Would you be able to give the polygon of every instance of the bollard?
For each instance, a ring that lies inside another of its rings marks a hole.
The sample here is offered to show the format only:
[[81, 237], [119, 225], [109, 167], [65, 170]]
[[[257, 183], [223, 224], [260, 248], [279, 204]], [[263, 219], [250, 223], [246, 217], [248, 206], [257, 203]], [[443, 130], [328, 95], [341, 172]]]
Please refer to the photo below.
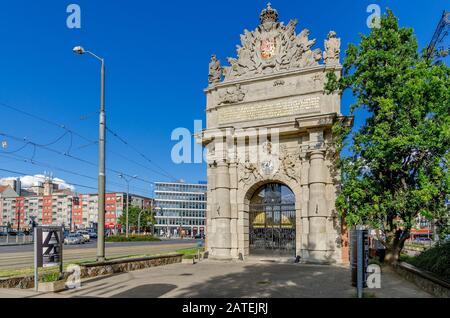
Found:
[[9, 244], [9, 236], [7, 233], [6, 240], [6, 244]]

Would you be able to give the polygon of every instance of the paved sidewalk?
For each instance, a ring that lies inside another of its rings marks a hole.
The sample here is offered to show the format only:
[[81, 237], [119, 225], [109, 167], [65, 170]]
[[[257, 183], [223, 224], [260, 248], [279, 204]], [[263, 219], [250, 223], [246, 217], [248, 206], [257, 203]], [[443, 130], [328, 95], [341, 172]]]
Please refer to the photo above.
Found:
[[[85, 281], [80, 289], [66, 291], [56, 294], [38, 294], [28, 291], [14, 291], [14, 293], [0, 289], [0, 297], [8, 293], [10, 297], [48, 297], [55, 298], [78, 297], [117, 297], [121, 298], [136, 297], [148, 298], [165, 297], [181, 297], [185, 298], [206, 297], [220, 297], [231, 298], [248, 297], [252, 298], [275, 297], [309, 298], [313, 297], [336, 298], [355, 297], [355, 290], [349, 283], [350, 276], [348, 268], [328, 266], [297, 264], [222, 262], [205, 261], [195, 265], [183, 264], [176, 264], [152, 268], [106, 277], [99, 277]], [[414, 285], [404, 280], [393, 272], [388, 269], [383, 271], [382, 278], [382, 288], [378, 290], [367, 290], [371, 297], [384, 298], [419, 297], [432, 297]]]

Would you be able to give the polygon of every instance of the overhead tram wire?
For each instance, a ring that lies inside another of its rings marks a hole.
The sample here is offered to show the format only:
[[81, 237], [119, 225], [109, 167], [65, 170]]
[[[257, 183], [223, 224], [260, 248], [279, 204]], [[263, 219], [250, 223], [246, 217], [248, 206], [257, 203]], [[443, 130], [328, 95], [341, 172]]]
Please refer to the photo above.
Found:
[[[0, 157], [11, 159], [20, 162], [22, 162], [41, 167], [64, 172], [68, 174], [72, 174], [72, 175], [81, 177], [95, 181], [97, 181], [97, 178], [82, 174], [72, 171], [67, 170], [63, 168], [58, 167], [34, 161], [21, 156], [16, 156], [17, 158], [0, 154]], [[122, 188], [120, 192], [125, 192], [124, 188], [123, 190], [124, 185], [116, 182], [113, 182], [109, 181], [108, 183], [113, 186], [117, 187]], [[149, 191], [149, 189], [142, 188], [140, 187], [132, 186], [129, 188], [137, 190], [140, 192], [144, 193]], [[93, 187], [88, 187], [92, 189], [98, 189]], [[108, 192], [116, 192], [114, 191], [110, 191], [110, 189], [109, 188]], [[74, 184], [70, 183], [70, 184], [75, 185], [77, 184]], [[84, 186], [82, 187], [86, 187], [88, 186]], [[22, 157], [23, 159], [19, 158]], [[31, 174], [26, 174], [29, 175]]]
[[82, 135], [71, 129], [70, 129], [66, 126], [53, 121], [39, 116], [20, 109], [16, 107], [10, 105], [3, 102], [0, 102], [0, 106], [7, 108], [14, 111], [25, 115], [35, 119], [46, 123], [53, 126], [63, 129], [72, 134], [79, 137], [80, 138], [86, 140], [84, 141], [93, 142], [90, 139]]
[[[8, 134], [1, 132], [0, 131], [0, 136], [3, 136], [21, 142], [27, 143], [39, 148], [41, 148], [53, 153], [73, 159], [92, 166], [97, 167], [97, 164], [89, 161], [69, 154], [65, 152], [61, 152], [55, 149], [44, 146], [31, 141], [22, 139], [19, 137]], [[119, 175], [120, 174], [124, 175], [128, 177], [133, 177], [133, 176], [124, 172], [109, 168], [106, 169], [108, 170], [115, 173]], [[155, 183], [139, 177], [137, 177], [133, 179], [135, 179], [140, 181], [146, 183], [153, 185]]]
[[124, 144], [133, 150], [137, 153], [144, 159], [148, 162], [156, 167], [160, 170], [164, 172], [165, 176], [168, 177], [174, 181], [178, 180], [177, 179], [164, 169], [155, 163], [139, 150], [139, 149], [132, 145], [126, 140], [108, 127], [106, 127], [107, 132], [108, 131], [115, 137]]
[[[28, 173], [17, 171], [6, 169], [0, 168], [0, 172], [1, 171], [17, 175], [22, 176], [29, 176], [32, 174]], [[75, 186], [88, 189], [97, 190], [97, 188], [89, 186], [76, 183], [68, 182], [70, 181], [65, 180], [65, 184], [66, 183], [69, 185]], [[40, 179], [43, 179], [45, 182], [45, 177], [39, 177], [33, 176]]]
[[[71, 144], [67, 153], [69, 153], [72, 146], [72, 139], [73, 135], [74, 135], [88, 142], [88, 144], [83, 146], [83, 148], [94, 144], [98, 144], [98, 141], [93, 140], [80, 134], [64, 125], [31, 113], [10, 105], [0, 101], [0, 106], [2, 106], [9, 109], [25, 115], [53, 126], [63, 129], [67, 132], [71, 134]], [[130, 144], [124, 139], [107, 127], [105, 128], [123, 143], [131, 148], [140, 154], [144, 159], [158, 168], [161, 172], [156, 171], [156, 170], [141, 164], [135, 161], [124, 156], [124, 155], [114, 151], [108, 150], [108, 152], [121, 157], [121, 158], [139, 166], [148, 170], [154, 173], [165, 177], [170, 179], [177, 180], [169, 173], [160, 167]]]

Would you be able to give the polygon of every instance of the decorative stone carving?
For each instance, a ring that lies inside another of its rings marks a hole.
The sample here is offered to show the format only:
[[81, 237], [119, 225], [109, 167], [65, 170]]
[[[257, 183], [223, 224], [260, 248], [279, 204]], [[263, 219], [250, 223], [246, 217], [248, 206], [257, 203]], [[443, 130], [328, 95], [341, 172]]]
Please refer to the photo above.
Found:
[[273, 85], [274, 87], [283, 86], [285, 83], [285, 81], [283, 80], [276, 80]]
[[267, 4], [267, 8], [263, 9], [260, 15], [260, 20], [261, 24], [263, 24], [267, 22], [277, 22], [278, 20], [278, 14], [277, 10], [276, 10], [271, 7], [271, 3], [270, 2]]
[[211, 60], [209, 64], [209, 70], [208, 83], [211, 84], [220, 82], [222, 79], [223, 69], [221, 66], [220, 62], [217, 58], [216, 55], [212, 55]]
[[282, 173], [289, 178], [297, 182], [299, 181], [299, 169], [298, 164], [299, 154], [290, 153], [285, 145], [284, 145], [280, 147], [280, 157]]
[[297, 36], [295, 30], [298, 22], [295, 20], [290, 21], [286, 26], [282, 23], [278, 22], [278, 13], [268, 4], [267, 8], [263, 10], [260, 16], [261, 25], [251, 32], [245, 30], [243, 35], [241, 35], [241, 45], [237, 45], [237, 58], [227, 58], [230, 66], [224, 67], [224, 71], [225, 81], [243, 77], [251, 77], [261, 74], [270, 74], [274, 72], [318, 65], [318, 61], [322, 59], [322, 53], [320, 49], [311, 50], [316, 41], [309, 39], [309, 30], [305, 29]]
[[219, 94], [219, 105], [226, 104], [231, 104], [243, 101], [245, 97], [246, 91], [247, 90], [242, 89], [240, 84], [236, 84], [234, 87], [228, 88], [223, 92]]
[[271, 141], [265, 141], [262, 145], [263, 151], [265, 154], [270, 155], [272, 154], [272, 147], [273, 145]]
[[328, 34], [328, 38], [325, 42], [325, 51], [323, 55], [326, 65], [338, 65], [339, 63], [340, 49], [340, 38], [336, 38], [336, 32], [332, 31], [331, 30]]
[[247, 159], [244, 164], [241, 163], [239, 164], [240, 170], [239, 176], [240, 174], [239, 182], [242, 182], [247, 185], [254, 181], [259, 179], [262, 178], [257, 165], [253, 163], [252, 163]]

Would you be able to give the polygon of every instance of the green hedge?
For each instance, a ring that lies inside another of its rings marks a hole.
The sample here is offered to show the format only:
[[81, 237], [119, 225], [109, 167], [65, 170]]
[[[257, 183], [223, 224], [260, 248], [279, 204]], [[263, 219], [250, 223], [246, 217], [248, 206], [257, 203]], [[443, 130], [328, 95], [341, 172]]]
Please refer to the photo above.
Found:
[[429, 249], [414, 257], [409, 258], [407, 262], [418, 268], [428, 271], [435, 274], [441, 278], [450, 281], [450, 241], [443, 243], [439, 244]]
[[128, 239], [125, 235], [117, 235], [115, 236], [110, 236], [106, 238], [106, 242], [128, 242], [147, 241], [160, 241], [160, 239], [153, 236], [143, 235], [129, 235]]
[[54, 272], [50, 273], [46, 273], [41, 276], [40, 281], [45, 283], [54, 282], [58, 281], [60, 277], [60, 273], [58, 272]]

